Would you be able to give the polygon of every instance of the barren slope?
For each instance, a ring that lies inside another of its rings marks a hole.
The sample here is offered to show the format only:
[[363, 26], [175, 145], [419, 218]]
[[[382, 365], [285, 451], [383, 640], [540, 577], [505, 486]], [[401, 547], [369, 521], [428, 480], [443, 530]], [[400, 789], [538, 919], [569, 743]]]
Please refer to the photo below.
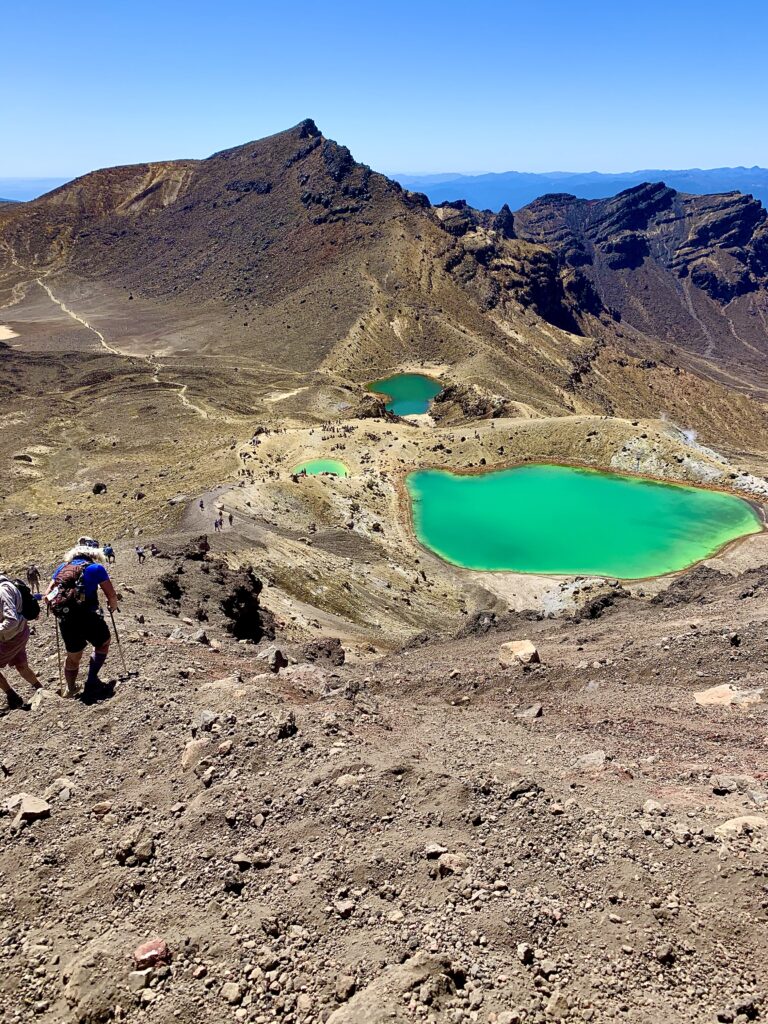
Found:
[[[731, 577], [701, 569], [656, 601], [616, 596], [598, 619], [536, 621], [454, 616], [457, 637], [435, 635], [397, 655], [338, 666], [337, 647], [305, 644], [307, 632], [278, 618], [278, 645], [297, 662], [273, 675], [259, 654], [271, 648], [236, 642], [217, 607], [234, 586], [227, 572], [177, 555], [134, 568], [129, 545], [118, 545], [117, 577], [127, 594], [120, 622], [132, 677], [120, 683], [114, 700], [89, 709], [45, 693], [36, 709], [1, 718], [0, 803], [19, 791], [46, 797], [50, 816], [17, 829], [12, 814], [0, 818], [0, 906], [3, 1021], [229, 1021], [352, 1024], [423, 1020], [444, 1024], [622, 1020], [636, 1024], [760, 1020], [765, 1012], [766, 755], [766, 703], [734, 707], [698, 706], [693, 693], [728, 680], [741, 692], [765, 687], [766, 567]], [[501, 669], [498, 644], [523, 635], [535, 641], [543, 658], [541, 667]], [[170, 946], [170, 964], [134, 974], [133, 949], [158, 936]], [[51, 686], [57, 673], [52, 632], [43, 620], [32, 644]], [[199, 623], [181, 619], [202, 609], [211, 646], [194, 639]], [[181, 600], [170, 600], [163, 577], [181, 582]], [[746, 816], [752, 824], [722, 828], [725, 822]], [[160, 547], [185, 547], [179, 535]], [[115, 651], [107, 675], [120, 671]]]

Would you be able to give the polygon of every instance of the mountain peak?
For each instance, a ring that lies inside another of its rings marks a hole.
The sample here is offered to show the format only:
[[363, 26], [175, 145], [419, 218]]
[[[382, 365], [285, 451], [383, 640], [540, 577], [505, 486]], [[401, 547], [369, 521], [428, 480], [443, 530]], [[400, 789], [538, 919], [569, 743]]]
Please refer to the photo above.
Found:
[[310, 118], [306, 118], [297, 124], [291, 131], [297, 134], [300, 139], [317, 137], [323, 134], [318, 128], [314, 120]]

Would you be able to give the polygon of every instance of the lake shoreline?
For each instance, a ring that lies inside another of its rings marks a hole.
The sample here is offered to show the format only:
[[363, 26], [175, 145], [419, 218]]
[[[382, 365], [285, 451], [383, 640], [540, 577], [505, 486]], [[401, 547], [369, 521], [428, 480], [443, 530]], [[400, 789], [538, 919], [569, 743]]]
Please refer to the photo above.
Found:
[[[550, 462], [543, 460], [529, 461], [525, 460], [488, 466], [450, 467], [433, 463], [412, 468], [398, 467], [395, 485], [398, 503], [408, 535], [422, 552], [462, 572], [489, 575], [536, 577], [562, 581], [578, 578], [616, 580], [629, 585], [675, 578], [714, 558], [721, 557], [736, 546], [767, 531], [765, 507], [753, 497], [748, 497], [728, 487], [709, 483], [685, 483], [647, 474], [561, 460]], [[419, 537], [414, 520], [414, 500], [406, 481], [412, 474], [432, 471], [451, 476], [484, 476], [517, 469], [540, 467], [581, 470], [603, 476], [641, 481], [667, 487], [694, 491], [698, 490], [719, 493], [743, 501], [755, 516], [755, 529], [726, 541], [682, 568], [643, 576], [623, 576], [619, 573], [601, 573], [586, 571], [553, 572], [540, 570], [479, 568], [465, 565], [431, 547]]]

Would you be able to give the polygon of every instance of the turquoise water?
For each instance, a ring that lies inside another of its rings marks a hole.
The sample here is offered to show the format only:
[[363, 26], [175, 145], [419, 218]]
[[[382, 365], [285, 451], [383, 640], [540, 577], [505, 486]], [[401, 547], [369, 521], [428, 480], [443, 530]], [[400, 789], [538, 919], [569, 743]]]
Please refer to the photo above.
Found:
[[305, 471], [309, 475], [317, 475], [326, 473], [344, 477], [348, 476], [349, 472], [344, 463], [336, 459], [324, 458], [320, 458], [300, 463], [291, 470], [292, 474], [300, 474]]
[[387, 410], [401, 416], [426, 413], [433, 399], [443, 389], [440, 382], [425, 375], [413, 373], [403, 373], [384, 378], [368, 384], [368, 390], [386, 396], [389, 400], [384, 403]]
[[569, 575], [602, 575], [634, 580], [681, 570], [708, 556], [733, 539], [762, 530], [759, 516], [749, 503], [725, 493], [686, 486], [661, 483], [610, 473], [549, 465], [532, 465], [474, 475], [458, 474], [443, 470], [421, 470], [410, 473], [405, 480], [411, 501], [415, 533], [420, 542], [446, 560], [464, 568]]

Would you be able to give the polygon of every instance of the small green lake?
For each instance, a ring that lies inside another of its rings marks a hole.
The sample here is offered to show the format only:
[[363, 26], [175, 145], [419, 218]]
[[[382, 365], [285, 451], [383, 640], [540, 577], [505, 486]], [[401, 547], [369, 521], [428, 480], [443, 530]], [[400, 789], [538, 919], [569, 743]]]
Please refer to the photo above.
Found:
[[746, 501], [726, 493], [596, 471], [547, 465], [534, 465], [469, 475], [431, 469], [411, 472], [406, 478], [416, 536], [423, 545], [454, 565], [471, 569], [566, 575], [601, 575], [631, 580], [677, 572], [709, 556], [730, 541], [763, 529], [757, 512]]
[[418, 373], [401, 373], [377, 380], [367, 385], [367, 390], [386, 396], [385, 408], [389, 411], [401, 416], [426, 413], [432, 401], [442, 389], [441, 383], [433, 378]]
[[345, 464], [339, 460], [327, 458], [319, 458], [300, 463], [291, 470], [292, 474], [299, 475], [303, 473], [310, 475], [330, 474], [342, 477], [348, 476], [349, 472]]

